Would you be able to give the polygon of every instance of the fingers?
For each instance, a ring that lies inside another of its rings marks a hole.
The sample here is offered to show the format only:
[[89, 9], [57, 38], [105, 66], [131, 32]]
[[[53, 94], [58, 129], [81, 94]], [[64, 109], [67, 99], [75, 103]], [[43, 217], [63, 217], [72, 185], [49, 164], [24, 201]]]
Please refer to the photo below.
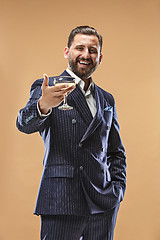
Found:
[[56, 92], [56, 96], [59, 97], [61, 97], [65, 95], [69, 95], [74, 89], [76, 87], [66, 87], [68, 88], [64, 88], [59, 91]]
[[75, 85], [70, 85], [65, 83], [63, 84], [58, 84], [54, 86], [55, 91], [59, 92], [60, 91], [65, 91], [65, 92], [75, 89]]
[[74, 85], [70, 85], [66, 83], [59, 83], [61, 84], [56, 84], [54, 87], [56, 91], [60, 91], [64, 89], [72, 89], [72, 86], [74, 90]]
[[48, 86], [48, 78], [47, 74], [42, 75], [44, 76], [43, 86]]
[[65, 84], [56, 84], [54, 87], [55, 91], [62, 91], [60, 90], [65, 89], [69, 86], [68, 85], [64, 83]]

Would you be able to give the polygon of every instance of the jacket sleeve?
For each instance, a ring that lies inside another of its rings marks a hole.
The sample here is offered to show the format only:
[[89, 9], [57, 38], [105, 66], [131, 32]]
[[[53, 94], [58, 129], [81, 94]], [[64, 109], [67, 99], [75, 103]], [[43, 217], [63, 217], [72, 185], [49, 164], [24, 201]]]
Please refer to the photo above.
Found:
[[40, 80], [35, 81], [31, 87], [29, 100], [24, 108], [19, 111], [16, 123], [18, 130], [23, 132], [29, 134], [42, 130], [44, 123], [48, 118], [48, 116], [41, 118], [38, 112], [37, 106], [38, 102], [42, 94], [41, 86], [43, 82], [43, 79], [38, 79]]
[[113, 117], [112, 124], [109, 137], [108, 148], [108, 162], [110, 166], [109, 168], [111, 176], [111, 181], [115, 183], [115, 186], [118, 186], [122, 188], [123, 194], [123, 196], [125, 191], [126, 185], [126, 156], [125, 151], [119, 132], [119, 126], [117, 117], [117, 113], [114, 98], [113, 101]]

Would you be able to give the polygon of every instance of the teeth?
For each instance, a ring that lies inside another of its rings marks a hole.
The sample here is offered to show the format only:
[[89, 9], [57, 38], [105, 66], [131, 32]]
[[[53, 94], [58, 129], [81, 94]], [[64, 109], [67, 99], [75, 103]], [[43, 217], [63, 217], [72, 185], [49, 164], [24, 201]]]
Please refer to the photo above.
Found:
[[80, 64], [90, 65], [89, 64], [89, 63], [81, 61], [80, 60]]

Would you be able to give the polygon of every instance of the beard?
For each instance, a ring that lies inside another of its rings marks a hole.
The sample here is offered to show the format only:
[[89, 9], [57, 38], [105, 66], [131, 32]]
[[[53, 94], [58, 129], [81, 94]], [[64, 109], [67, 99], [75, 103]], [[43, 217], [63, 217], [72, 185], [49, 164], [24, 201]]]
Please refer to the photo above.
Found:
[[[70, 55], [69, 54], [68, 60], [69, 66], [73, 72], [74, 73], [80, 78], [82, 79], [85, 78], [89, 78], [96, 69], [98, 65], [98, 62], [94, 63], [93, 63], [92, 59], [86, 59], [77, 57], [75, 61], [72, 59]], [[85, 61], [90, 64], [88, 66], [83, 68], [83, 66], [81, 67], [78, 66], [80, 61]]]

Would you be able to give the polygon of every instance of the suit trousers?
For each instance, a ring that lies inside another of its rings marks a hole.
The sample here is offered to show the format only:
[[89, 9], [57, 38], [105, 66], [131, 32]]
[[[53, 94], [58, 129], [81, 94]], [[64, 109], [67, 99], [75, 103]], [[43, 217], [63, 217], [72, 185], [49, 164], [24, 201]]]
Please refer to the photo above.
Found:
[[41, 215], [41, 240], [113, 240], [113, 237], [116, 220], [118, 209], [120, 207], [117, 207], [113, 209], [104, 213], [100, 213], [91, 215], [86, 217], [87, 216], [65, 215]]

